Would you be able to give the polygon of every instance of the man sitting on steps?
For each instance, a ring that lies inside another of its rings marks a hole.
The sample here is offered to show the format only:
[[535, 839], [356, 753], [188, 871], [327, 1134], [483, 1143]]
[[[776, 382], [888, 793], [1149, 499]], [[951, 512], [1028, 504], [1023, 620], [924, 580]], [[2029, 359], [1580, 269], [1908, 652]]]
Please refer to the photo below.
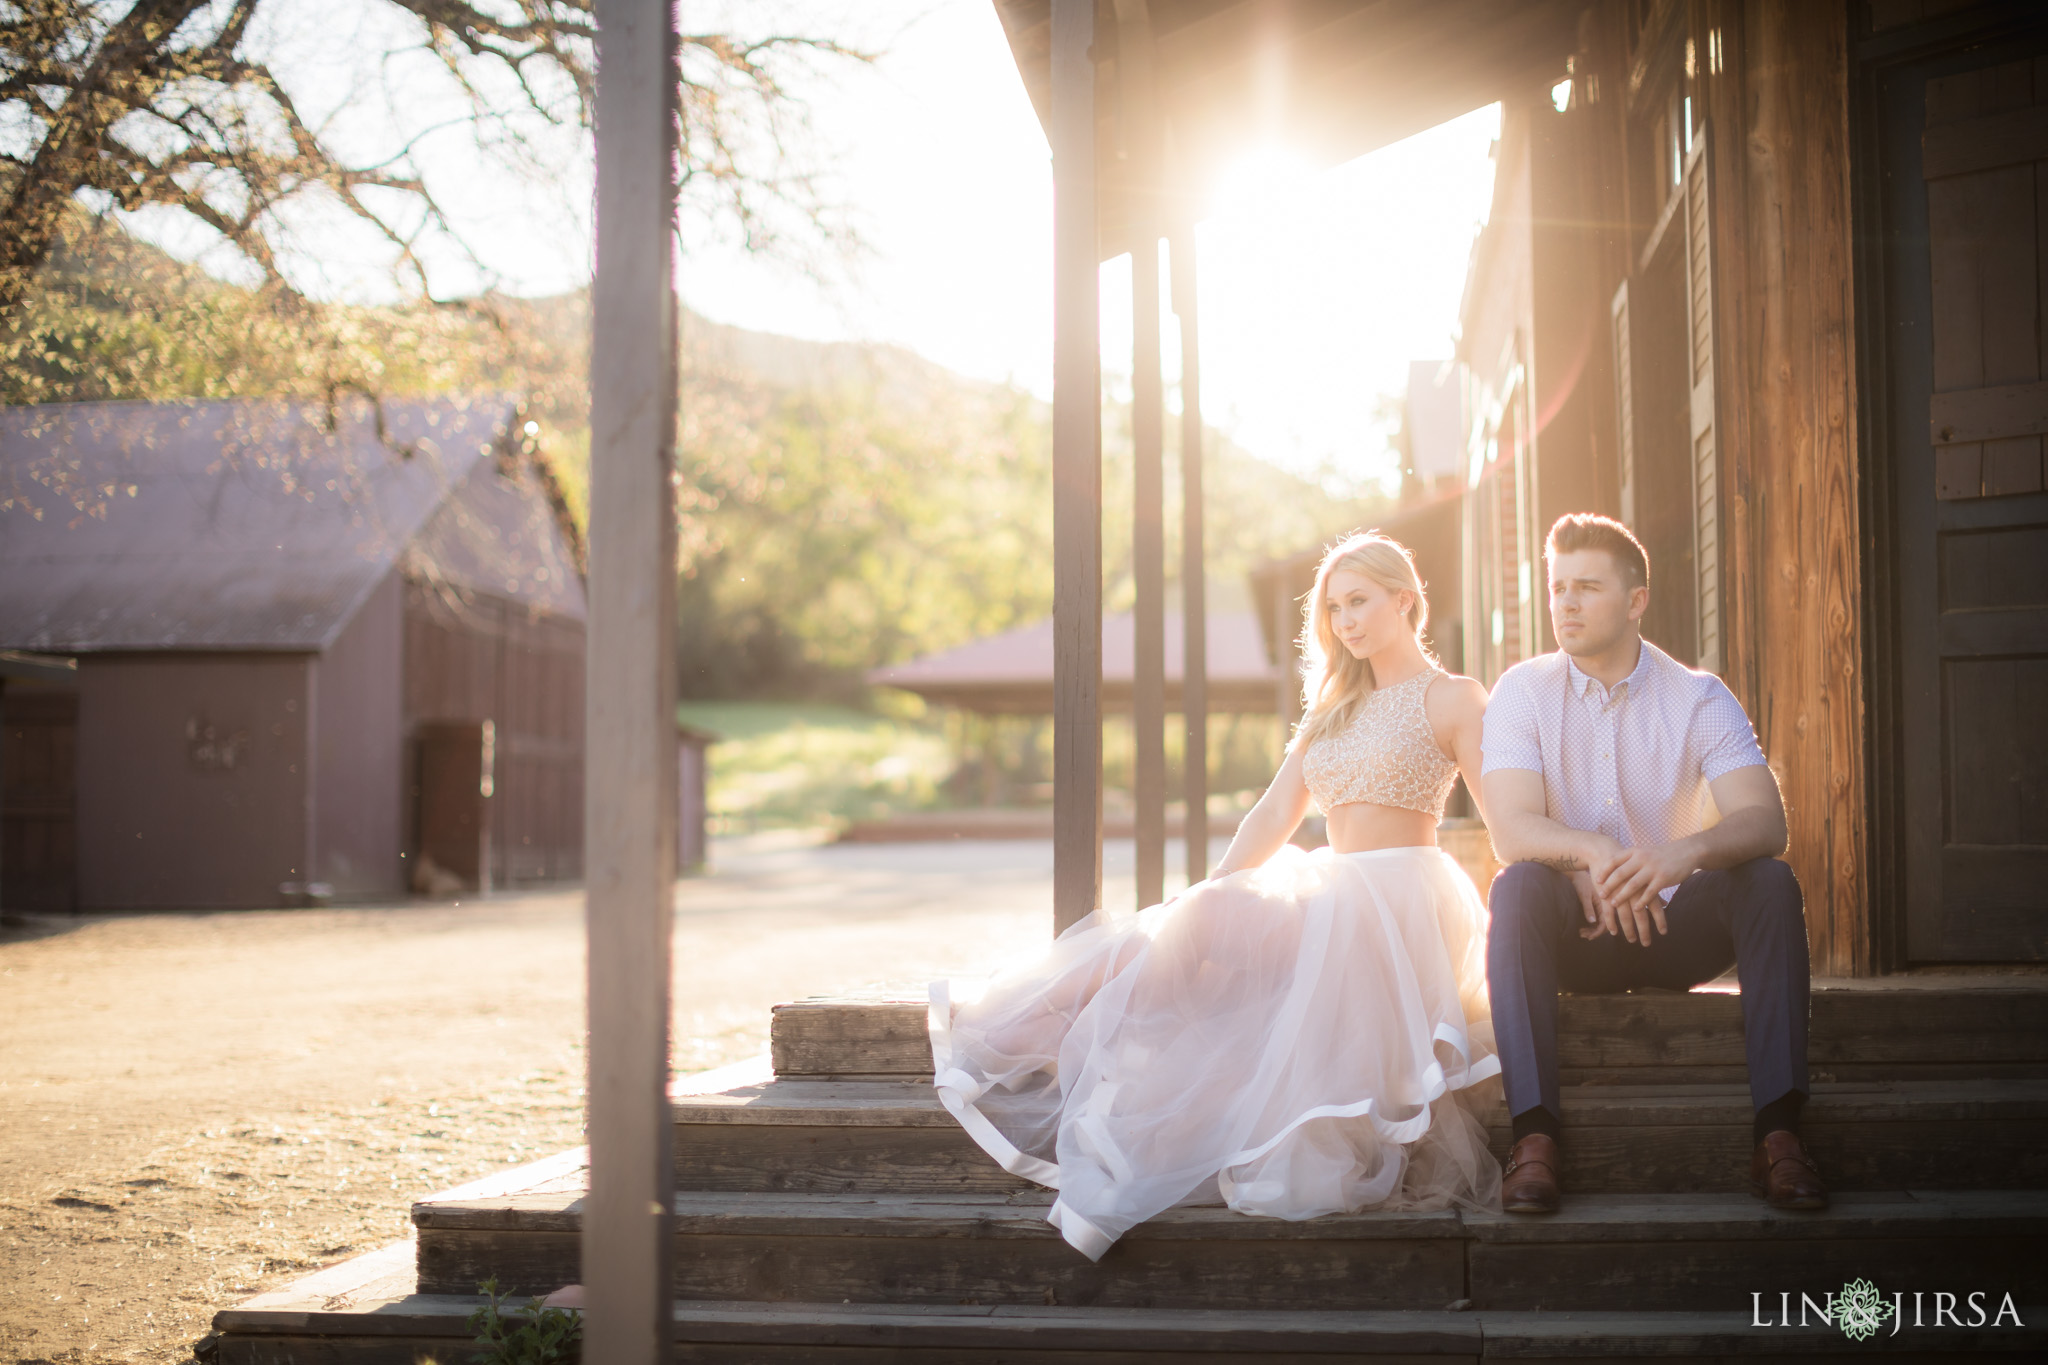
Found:
[[[1798, 1136], [1798, 1111], [1806, 1097], [1809, 964], [1800, 887], [1783, 861], [1788, 832], [1781, 797], [1744, 710], [1719, 677], [1682, 666], [1639, 635], [1649, 598], [1647, 558], [1640, 544], [1619, 521], [1577, 513], [1558, 520], [1545, 543], [1556, 651], [1518, 664], [1499, 678], [1483, 721], [1483, 802], [1502, 870], [1490, 887], [1489, 990], [1514, 1140], [1503, 1183], [1503, 1207], [1514, 1213], [1549, 1213], [1558, 1207], [1559, 1086], [1557, 1052], [1557, 992], [1602, 993], [1649, 986], [1685, 990], [1738, 967], [1750, 1087], [1755, 1108], [1751, 1186], [1777, 1208], [1823, 1209], [1826, 1191]], [[1704, 798], [1709, 791], [1720, 821], [1704, 827]]]

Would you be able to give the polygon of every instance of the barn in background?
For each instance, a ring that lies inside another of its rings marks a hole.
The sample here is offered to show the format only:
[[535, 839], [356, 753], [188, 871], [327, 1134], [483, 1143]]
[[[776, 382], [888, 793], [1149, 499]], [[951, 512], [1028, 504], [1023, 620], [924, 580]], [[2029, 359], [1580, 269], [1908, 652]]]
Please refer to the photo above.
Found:
[[5, 694], [7, 825], [0, 895], [11, 906], [96, 909], [262, 906], [476, 889], [581, 876], [584, 601], [577, 533], [512, 401], [490, 399], [306, 405], [281, 402], [69, 405], [0, 411], [0, 648], [76, 660], [68, 678], [18, 678]]

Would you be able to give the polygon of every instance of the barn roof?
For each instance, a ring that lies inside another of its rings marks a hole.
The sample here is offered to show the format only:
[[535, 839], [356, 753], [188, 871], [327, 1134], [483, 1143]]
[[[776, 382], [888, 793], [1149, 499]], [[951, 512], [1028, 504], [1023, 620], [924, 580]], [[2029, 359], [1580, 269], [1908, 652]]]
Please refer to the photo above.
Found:
[[[1176, 0], [1128, 7], [1149, 14], [1158, 105], [1170, 129], [1172, 168], [1165, 196], [1197, 203], [1217, 173], [1251, 152], [1283, 145], [1317, 170], [1340, 164], [1510, 95], [1548, 87], [1564, 77], [1584, 0]], [[1100, 242], [1105, 259], [1125, 251], [1135, 166], [1119, 121], [1119, 12], [1125, 5], [1098, 4], [1095, 47]], [[994, 0], [1017, 66], [1043, 125], [1050, 108], [1050, 0]]]
[[0, 410], [0, 647], [67, 653], [116, 650], [318, 650], [331, 643], [366, 597], [394, 569], [581, 617], [583, 593], [560, 530], [550, 523], [536, 475], [520, 454], [512, 400], [494, 397], [323, 404], [284, 401], [66, 404]]
[[[995, 714], [1049, 714], [1053, 708], [1053, 628], [1050, 619], [868, 673], [869, 683], [907, 690], [934, 702]], [[1248, 611], [1210, 611], [1207, 616], [1206, 655], [1211, 712], [1273, 712], [1281, 675], [1269, 661], [1255, 613]], [[1130, 706], [1134, 665], [1134, 627], [1131, 613], [1106, 616], [1103, 623], [1103, 683], [1105, 704], [1113, 708]], [[1184, 654], [1182, 614], [1170, 609], [1165, 616], [1166, 679], [1169, 708], [1177, 706]]]

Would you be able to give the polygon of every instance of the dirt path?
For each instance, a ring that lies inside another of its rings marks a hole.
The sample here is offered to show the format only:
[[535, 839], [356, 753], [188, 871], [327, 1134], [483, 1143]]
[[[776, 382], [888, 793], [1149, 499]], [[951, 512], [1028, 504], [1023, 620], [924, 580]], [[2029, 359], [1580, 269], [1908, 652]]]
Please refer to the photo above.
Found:
[[[128, 916], [18, 922], [0, 932], [0, 1359], [20, 1362], [187, 1361], [218, 1307], [404, 1234], [411, 1199], [580, 1142], [583, 1020], [580, 892], [463, 903], [317, 911]], [[806, 847], [759, 838], [720, 849], [717, 874], [679, 888], [674, 1027], [678, 1071], [699, 1070], [759, 1054], [771, 1004], [804, 995], [976, 970], [1048, 933], [1050, 849], [1037, 843]]]

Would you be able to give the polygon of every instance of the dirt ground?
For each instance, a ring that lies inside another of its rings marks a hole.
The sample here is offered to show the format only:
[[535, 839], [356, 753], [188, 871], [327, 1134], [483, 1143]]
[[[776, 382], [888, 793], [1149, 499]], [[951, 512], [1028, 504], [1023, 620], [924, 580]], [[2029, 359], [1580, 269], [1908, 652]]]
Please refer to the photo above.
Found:
[[[581, 1143], [582, 894], [572, 891], [446, 903], [306, 911], [191, 913], [12, 920], [0, 932], [0, 1359], [18, 1362], [187, 1362], [218, 1308], [403, 1235], [414, 1198]], [[1041, 842], [820, 846], [763, 835], [718, 848], [714, 874], [679, 886], [674, 982], [675, 1069], [695, 1072], [760, 1054], [774, 1002], [814, 994], [978, 970], [1049, 935], [1051, 848]], [[1111, 847], [1109, 899], [1128, 899], [1127, 852]]]

